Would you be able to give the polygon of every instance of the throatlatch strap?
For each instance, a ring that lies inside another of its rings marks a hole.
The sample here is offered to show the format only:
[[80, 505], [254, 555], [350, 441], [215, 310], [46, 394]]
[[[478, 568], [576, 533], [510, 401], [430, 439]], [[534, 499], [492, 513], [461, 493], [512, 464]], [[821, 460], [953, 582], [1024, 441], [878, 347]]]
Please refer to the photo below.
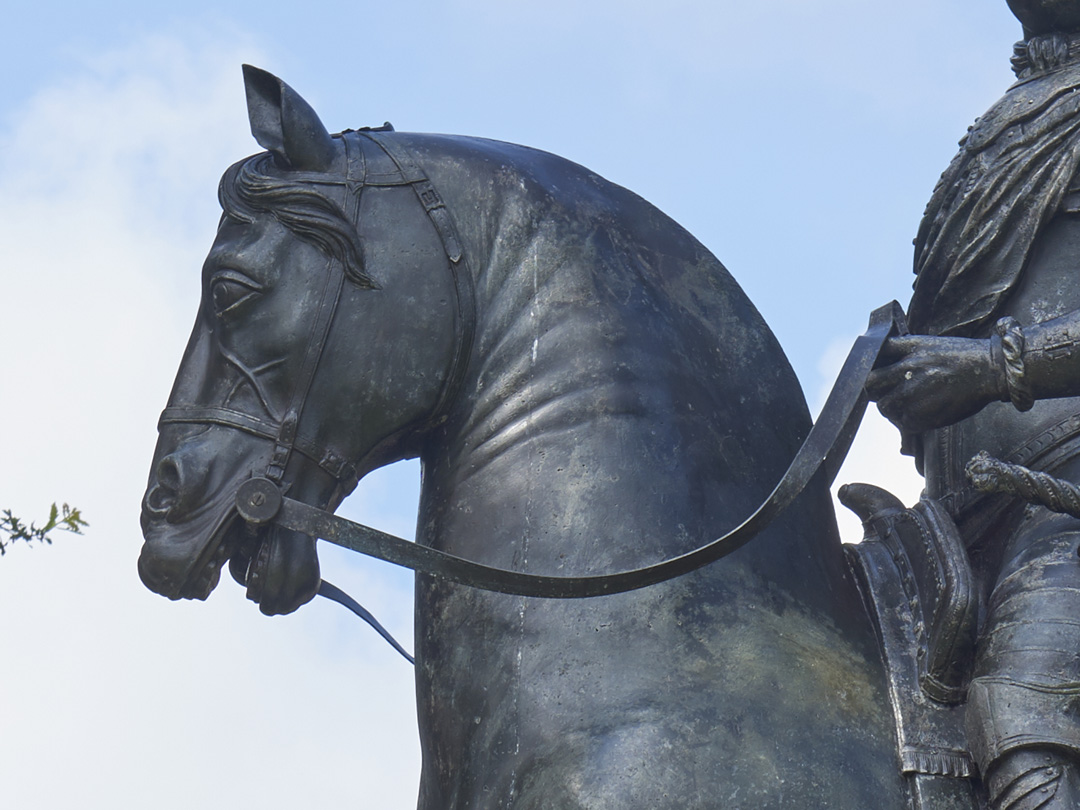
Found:
[[434, 411], [436, 418], [443, 413], [445, 405], [455, 396], [463, 381], [472, 347], [475, 329], [475, 304], [474, 279], [456, 227], [444, 201], [426, 174], [396, 137], [392, 131], [364, 130], [357, 133], [376, 143], [397, 167], [405, 183], [412, 188], [438, 234], [449, 261], [457, 299], [458, 337], [451, 363], [451, 370]]

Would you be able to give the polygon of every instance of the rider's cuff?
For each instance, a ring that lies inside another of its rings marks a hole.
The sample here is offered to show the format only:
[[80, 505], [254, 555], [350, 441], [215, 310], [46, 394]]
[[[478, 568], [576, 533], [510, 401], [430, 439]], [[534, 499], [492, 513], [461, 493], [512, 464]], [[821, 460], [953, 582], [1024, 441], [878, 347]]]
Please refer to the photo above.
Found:
[[995, 379], [998, 400], [1004, 402], [1011, 401], [1005, 370], [1005, 360], [1002, 347], [1002, 339], [999, 334], [995, 333], [989, 338], [991, 365]]
[[1023, 356], [1025, 345], [1025, 338], [1023, 330], [1018, 321], [1008, 316], [997, 321], [995, 331], [1000, 341], [1002, 358], [1002, 366], [1009, 399], [1020, 412], [1029, 410], [1033, 407], [1034, 399], [1029, 383], [1025, 375], [1026, 371]]

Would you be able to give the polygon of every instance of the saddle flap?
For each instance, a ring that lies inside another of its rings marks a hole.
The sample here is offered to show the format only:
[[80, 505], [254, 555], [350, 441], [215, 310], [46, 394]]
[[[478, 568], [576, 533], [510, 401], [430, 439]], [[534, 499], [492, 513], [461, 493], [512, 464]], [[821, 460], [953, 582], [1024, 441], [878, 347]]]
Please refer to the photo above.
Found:
[[974, 659], [979, 617], [978, 593], [967, 553], [954, 522], [939, 502], [924, 498], [910, 510], [910, 529], [905, 531], [905, 524], [899, 523], [896, 533], [911, 563], [918, 592], [923, 595], [924, 627], [929, 629], [920, 645], [925, 644], [926, 653], [920, 668], [920, 685], [931, 698], [947, 703], [964, 702]]
[[975, 771], [965, 735], [963, 702], [974, 646], [978, 610], [973, 582], [965, 551], [948, 515], [934, 501], [924, 500], [909, 509], [887, 491], [864, 483], [841, 487], [840, 501], [861, 516], [866, 534], [862, 543], [844, 547], [877, 633], [888, 676], [889, 694], [896, 722], [901, 770], [927, 790], [933, 785], [956, 798], [959, 807], [971, 806], [969, 778]]
[[856, 484], [843, 488], [840, 500], [863, 518], [866, 542], [880, 542], [890, 553], [898, 575], [898, 583], [910, 608], [920, 688], [929, 698], [951, 705], [964, 701], [975, 650], [979, 609], [977, 591], [966, 551], [953, 520], [937, 501], [925, 498], [909, 509], [886, 492], [870, 485]]

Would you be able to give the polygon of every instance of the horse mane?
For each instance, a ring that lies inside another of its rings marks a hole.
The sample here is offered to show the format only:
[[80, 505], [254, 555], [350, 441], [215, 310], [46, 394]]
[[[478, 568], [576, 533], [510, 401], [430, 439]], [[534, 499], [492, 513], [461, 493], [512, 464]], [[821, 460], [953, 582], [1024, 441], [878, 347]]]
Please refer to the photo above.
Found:
[[[639, 457], [645, 441], [652, 469], [618, 471], [619, 461], [608, 459], [606, 475], [628, 478], [656, 475], [724, 497], [689, 498], [696, 503], [722, 503], [729, 522], [743, 518], [772, 490], [812, 424], [798, 382], [772, 332], [725, 268], [700, 242], [645, 200], [569, 161], [536, 150], [482, 139], [410, 135], [404, 143], [418, 156], [445, 198], [466, 244], [475, 278], [477, 320], [471, 362], [463, 383], [460, 407], [443, 429], [439, 441], [445, 464], [465, 477], [487, 474], [489, 464], [516, 471], [534, 469], [522, 457], [564, 457], [567, 444], [627, 439]], [[712, 516], [697, 515], [682, 542], [686, 550], [720, 528]], [[529, 472], [534, 487], [558, 490], [557, 469]], [[673, 552], [669, 544], [655, 555]]]
[[[798, 381], [766, 323], [722, 264], [692, 235], [644, 199], [567, 160], [532, 149], [478, 139], [466, 139], [482, 156], [495, 173], [484, 178], [494, 210], [480, 212], [471, 240], [480, 257], [475, 263], [478, 319], [470, 378], [475, 394], [461, 439], [493, 456], [522, 437], [527, 422], [532, 430], [564, 430], [592, 416], [663, 418], [664, 414], [693, 407], [696, 421], [715, 433], [733, 465], [760, 464], [760, 455], [731, 435], [733, 426], [758, 438], [769, 433], [781, 441], [774, 454], [790, 459], [811, 424]], [[730, 398], [740, 386], [746, 399], [768, 407], [768, 420], [755, 407], [731, 407]]]

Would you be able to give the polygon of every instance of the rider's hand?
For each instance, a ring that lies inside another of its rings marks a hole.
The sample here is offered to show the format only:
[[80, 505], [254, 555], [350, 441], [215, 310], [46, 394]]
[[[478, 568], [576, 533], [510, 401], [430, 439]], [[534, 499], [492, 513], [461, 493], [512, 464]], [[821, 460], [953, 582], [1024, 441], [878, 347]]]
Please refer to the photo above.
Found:
[[905, 431], [916, 432], [953, 424], [976, 413], [991, 402], [1009, 398], [1002, 369], [993, 356], [989, 339], [918, 336], [903, 336], [890, 339], [884, 348], [877, 368], [870, 374], [866, 387], [867, 393], [885, 417]]

